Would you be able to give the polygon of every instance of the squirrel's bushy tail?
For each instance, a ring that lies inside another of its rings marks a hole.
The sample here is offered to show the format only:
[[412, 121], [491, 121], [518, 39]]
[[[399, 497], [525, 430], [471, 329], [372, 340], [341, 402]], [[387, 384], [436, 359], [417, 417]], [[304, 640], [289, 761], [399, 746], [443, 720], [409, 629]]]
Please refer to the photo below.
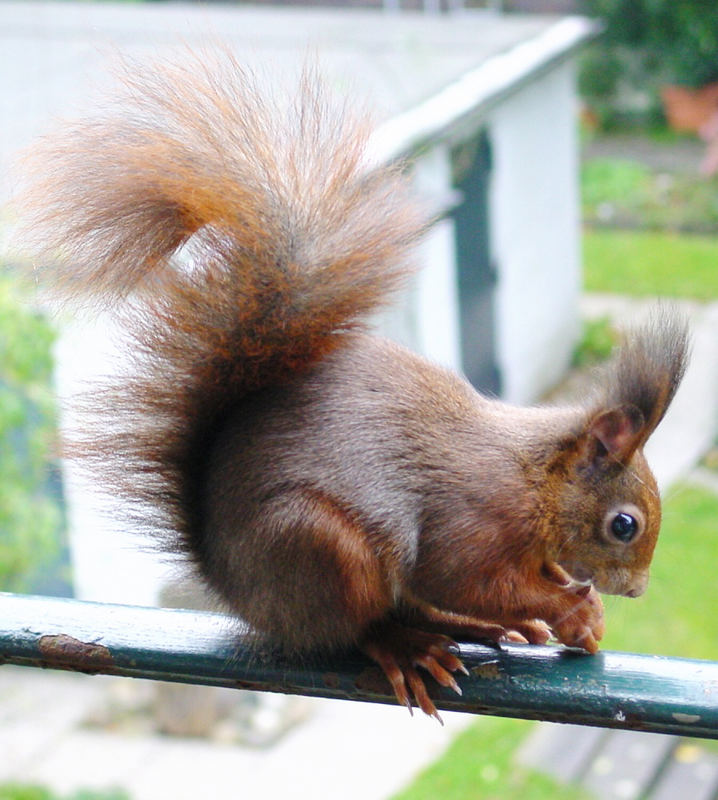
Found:
[[21, 206], [23, 228], [33, 245], [41, 278], [61, 294], [114, 310], [129, 333], [134, 353], [133, 369], [87, 399], [86, 433], [69, 450], [125, 497], [148, 528], [186, 529], [193, 502], [192, 473], [217, 417], [243, 394], [310, 365], [341, 341], [343, 333], [380, 305], [406, 274], [406, 252], [424, 228], [424, 218], [408, 200], [405, 180], [398, 169], [369, 170], [363, 160], [369, 127], [364, 120], [331, 103], [311, 70], [306, 70], [296, 94], [283, 100], [226, 54], [211, 67], [198, 57], [186, 58], [181, 66], [153, 65], [125, 73], [126, 94], [117, 105], [94, 120], [66, 126], [38, 146], [30, 160], [30, 186]]

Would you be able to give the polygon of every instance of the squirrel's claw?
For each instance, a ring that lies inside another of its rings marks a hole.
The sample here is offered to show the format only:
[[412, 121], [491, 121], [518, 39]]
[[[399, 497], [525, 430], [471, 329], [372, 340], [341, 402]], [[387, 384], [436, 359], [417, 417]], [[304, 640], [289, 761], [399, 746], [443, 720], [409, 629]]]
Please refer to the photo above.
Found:
[[535, 619], [512, 624], [508, 634], [516, 634], [522, 638], [518, 639], [511, 637], [509, 641], [514, 642], [536, 644], [542, 645], [547, 643], [551, 637], [551, 629], [543, 620]]
[[386, 651], [379, 645], [373, 642], [365, 642], [362, 649], [371, 659], [375, 661], [382, 670], [389, 681], [399, 704], [407, 707], [411, 715], [413, 715], [413, 708], [405, 677], [405, 671], [399, 665], [395, 657], [391, 653]]
[[556, 562], [552, 561], [545, 561], [541, 571], [544, 578], [555, 584], [565, 589], [575, 591], [578, 593], [588, 593], [592, 584], [592, 580], [579, 580], [573, 577], [566, 569]]
[[362, 648], [366, 654], [376, 662], [385, 674], [391, 685], [398, 702], [412, 710], [412, 699], [424, 713], [435, 718], [443, 726], [443, 722], [428, 692], [424, 679], [417, 669], [418, 666], [427, 671], [440, 686], [451, 689], [461, 696], [461, 688], [451, 673], [459, 671], [468, 674], [462, 662], [450, 649], [458, 647], [450, 638], [438, 633], [430, 633], [392, 623], [388, 623], [375, 631], [373, 635], [363, 643]]

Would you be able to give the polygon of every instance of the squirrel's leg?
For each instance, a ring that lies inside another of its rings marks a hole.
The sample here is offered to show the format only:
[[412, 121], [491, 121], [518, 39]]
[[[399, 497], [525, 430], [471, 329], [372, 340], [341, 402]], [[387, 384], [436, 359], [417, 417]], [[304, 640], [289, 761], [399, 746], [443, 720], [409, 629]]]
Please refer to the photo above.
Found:
[[237, 612], [259, 632], [291, 653], [326, 652], [358, 644], [385, 672], [400, 703], [411, 707], [412, 696], [427, 714], [438, 716], [416, 668], [425, 668], [441, 685], [459, 689], [450, 673], [463, 665], [450, 650], [452, 643], [448, 637], [411, 628], [391, 619], [395, 601], [389, 576], [399, 568], [380, 559], [360, 521], [331, 496], [302, 486], [266, 501], [252, 527], [234, 541], [234, 557], [238, 566], [222, 592]]
[[450, 672], [464, 669], [460, 660], [451, 650], [456, 644], [447, 636], [410, 627], [390, 617], [395, 602], [388, 575], [396, 571], [396, 567], [382, 562], [370, 544], [369, 537], [359, 521], [329, 495], [302, 487], [282, 495], [264, 504], [260, 528], [274, 531], [274, 535], [263, 539], [261, 548], [252, 548], [252, 563], [244, 562], [259, 601], [251, 608], [238, 606], [238, 612], [257, 628], [283, 644], [291, 651], [331, 649], [357, 643], [385, 672], [399, 702], [411, 709], [412, 697], [425, 713], [441, 720], [417, 669], [423, 668], [441, 685], [461, 692]]
[[227, 528], [233, 539], [227, 566], [219, 565], [213, 570], [223, 581], [217, 586], [234, 611], [271, 644], [278, 646], [291, 656], [335, 651], [357, 645], [371, 624], [387, 616], [394, 603], [386, 565], [379, 558], [360, 522], [331, 496], [306, 486], [286, 490], [261, 504], [260, 513], [236, 535], [234, 522]]
[[490, 619], [469, 616], [441, 610], [420, 602], [412, 611], [412, 621], [424, 630], [436, 631], [451, 637], [480, 642], [485, 641], [497, 643], [504, 642], [544, 644], [550, 639], [551, 631], [543, 621], [538, 619], [527, 619], [506, 624]]

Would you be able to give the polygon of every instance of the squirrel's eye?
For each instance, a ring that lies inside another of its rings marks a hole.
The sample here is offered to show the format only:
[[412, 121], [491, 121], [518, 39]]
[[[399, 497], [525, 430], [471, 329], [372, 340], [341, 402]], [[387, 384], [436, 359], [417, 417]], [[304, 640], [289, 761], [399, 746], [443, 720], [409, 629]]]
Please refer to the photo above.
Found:
[[635, 536], [638, 531], [638, 522], [635, 517], [623, 512], [618, 512], [611, 522], [610, 527], [612, 535], [622, 542], [630, 542]]

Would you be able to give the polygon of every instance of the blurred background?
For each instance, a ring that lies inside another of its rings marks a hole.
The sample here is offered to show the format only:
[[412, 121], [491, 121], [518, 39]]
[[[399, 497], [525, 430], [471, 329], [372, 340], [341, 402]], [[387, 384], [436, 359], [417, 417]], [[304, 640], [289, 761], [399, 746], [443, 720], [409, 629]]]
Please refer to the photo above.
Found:
[[[674, 405], [649, 447], [665, 499], [665, 520], [648, 593], [638, 600], [607, 598], [607, 649], [718, 659], [718, 624], [715, 613], [718, 503], [718, 239], [718, 14], [701, 0], [501, 0], [491, 2], [358, 0], [332, 3], [0, 2], [0, 243], [13, 229], [12, 194], [19, 172], [18, 154], [57, 120], [86, 112], [111, 91], [117, 58], [181, 58], [184, 47], [228, 47], [245, 63], [284, 83], [297, 74], [309, 51], [315, 54], [333, 90], [367, 103], [376, 116], [372, 150], [379, 160], [410, 156], [417, 190], [435, 207], [439, 219], [416, 254], [424, 268], [395, 306], [375, 320], [378, 330], [465, 374], [478, 389], [520, 405], [581, 395], [596, 366], [660, 298], [671, 298], [691, 319], [694, 341], [693, 363]], [[215, 796], [403, 798], [640, 798], [676, 791], [712, 799], [718, 791], [718, 766], [710, 746], [652, 736], [648, 743], [603, 732], [572, 731], [573, 762], [555, 726], [447, 713], [445, 728], [396, 708], [48, 673], [5, 667], [0, 670], [0, 800], [158, 800]], [[18, 254], [5, 244], [0, 280], [0, 590], [115, 602], [205, 608], [202, 590], [181, 578], [179, 569], [140, 551], [136, 537], [114, 527], [87, 485], [52, 456], [58, 428], [72, 420], [63, 403], [83, 381], [103, 371], [113, 350], [113, 335], [101, 321], [50, 317], [33, 297], [22, 296], [12, 270]], [[672, 788], [664, 782], [680, 773], [682, 782]]]

